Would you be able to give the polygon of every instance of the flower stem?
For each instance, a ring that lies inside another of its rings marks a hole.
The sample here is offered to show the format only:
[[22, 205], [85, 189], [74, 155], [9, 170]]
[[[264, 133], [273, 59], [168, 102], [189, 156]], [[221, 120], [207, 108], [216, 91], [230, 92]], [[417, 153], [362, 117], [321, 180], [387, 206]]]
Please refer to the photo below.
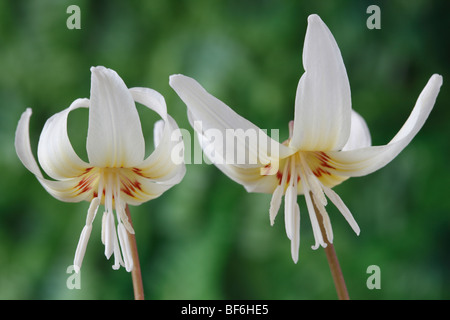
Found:
[[320, 227], [322, 234], [328, 247], [324, 248], [330, 269], [334, 282], [339, 300], [350, 300], [349, 296], [343, 275], [336, 253], [333, 244], [329, 242], [326, 233], [325, 228], [323, 224], [323, 219], [313, 200], [313, 202], [315, 211]]
[[[131, 272], [135, 300], [144, 300], [144, 295], [142, 278], [140, 265], [139, 258], [136, 241], [135, 234], [131, 234], [127, 232], [131, 250], [133, 261], [133, 268]], [[128, 205], [126, 205], [126, 213], [128, 217], [128, 220], [131, 226], [133, 226], [131, 216]]]

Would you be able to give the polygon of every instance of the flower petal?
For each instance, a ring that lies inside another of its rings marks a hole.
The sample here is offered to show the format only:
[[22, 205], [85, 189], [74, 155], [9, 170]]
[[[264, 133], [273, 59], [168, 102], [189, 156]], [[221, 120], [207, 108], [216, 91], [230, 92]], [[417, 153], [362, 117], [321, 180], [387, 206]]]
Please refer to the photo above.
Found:
[[[184, 160], [179, 162], [173, 154], [175, 150], [179, 150], [181, 145], [181, 151], [183, 151], [184, 147], [179, 128], [175, 120], [167, 114], [167, 107], [163, 96], [156, 91], [148, 88], [133, 88], [129, 90], [134, 100], [139, 103], [158, 113], [161, 117], [163, 122], [159, 121], [155, 123], [154, 134], [155, 149], [150, 156], [136, 166], [141, 176], [149, 179], [154, 183], [158, 183], [165, 186], [166, 190], [181, 181], [185, 174], [185, 167]], [[150, 181], [143, 181], [146, 183], [150, 183]]]
[[383, 167], [395, 158], [411, 141], [424, 124], [435, 103], [438, 94], [443, 81], [442, 76], [435, 74], [430, 79], [421, 93], [411, 114], [401, 129], [387, 145], [368, 147], [360, 149], [345, 151], [330, 151], [326, 153], [330, 158], [329, 164], [334, 168], [329, 170], [337, 175], [348, 176], [361, 176], [369, 174]]
[[210, 132], [218, 132], [214, 140], [210, 139], [213, 144], [216, 153], [221, 157], [229, 162], [231, 150], [233, 152], [233, 158], [243, 155], [249, 160], [240, 162], [236, 160], [233, 164], [244, 167], [259, 165], [267, 165], [276, 158], [283, 158], [293, 153], [289, 148], [271, 139], [267, 134], [252, 123], [239, 115], [224, 103], [207, 92], [198, 82], [191, 78], [181, 75], [172, 75], [170, 78], [170, 84], [180, 97], [185, 103], [188, 109], [189, 119], [194, 129], [205, 137], [208, 138]]
[[358, 149], [368, 147], [371, 145], [371, 137], [370, 132], [366, 123], [363, 117], [353, 110], [352, 109], [351, 126], [350, 135], [348, 140], [342, 149], [342, 151]]
[[140, 162], [144, 159], [145, 151], [145, 144], [140, 121], [138, 113], [132, 97], [124, 82], [115, 71], [101, 67], [94, 67], [90, 69], [92, 73], [91, 82], [91, 102], [89, 112], [89, 122], [87, 142], [87, 151], [90, 163], [95, 166], [102, 167], [132, 167]]
[[79, 192], [79, 189], [76, 188], [80, 181], [80, 178], [67, 179], [60, 181], [53, 181], [44, 178], [34, 157], [31, 149], [29, 137], [29, 121], [32, 113], [32, 109], [27, 109], [22, 115], [17, 126], [15, 140], [15, 147], [17, 155], [26, 168], [35, 175], [38, 180], [48, 193], [49, 193], [58, 200], [69, 202], [78, 202], [84, 200], [90, 196], [90, 194], [83, 192]]
[[350, 131], [351, 103], [350, 87], [346, 71], [339, 48], [329, 29], [317, 15], [309, 15], [308, 20], [308, 26], [305, 38], [303, 54], [303, 63], [305, 71], [298, 84], [295, 105], [295, 113], [293, 135], [289, 146], [305, 151], [312, 150], [338, 150], [342, 148], [348, 139]]
[[[214, 165], [232, 180], [244, 186], [247, 192], [264, 193], [272, 194], [280, 183], [279, 179], [277, 174], [262, 174], [264, 166], [250, 167], [246, 168], [241, 166], [231, 164], [227, 164], [225, 159], [221, 158], [221, 155], [214, 155], [214, 162], [210, 160], [213, 158], [211, 154], [215, 151], [205, 146], [209, 143], [208, 139], [203, 136], [198, 132], [197, 133], [199, 143], [203, 150], [205, 157], [209, 159]], [[276, 168], [277, 173], [279, 168]], [[284, 186], [283, 191], [284, 193]]]
[[69, 112], [81, 107], [89, 108], [89, 99], [77, 99], [72, 103], [70, 107], [54, 115], [46, 121], [40, 137], [38, 147], [38, 160], [44, 171], [51, 177], [58, 180], [76, 177], [80, 175], [90, 165], [80, 159], [73, 149], [67, 134], [67, 120]]

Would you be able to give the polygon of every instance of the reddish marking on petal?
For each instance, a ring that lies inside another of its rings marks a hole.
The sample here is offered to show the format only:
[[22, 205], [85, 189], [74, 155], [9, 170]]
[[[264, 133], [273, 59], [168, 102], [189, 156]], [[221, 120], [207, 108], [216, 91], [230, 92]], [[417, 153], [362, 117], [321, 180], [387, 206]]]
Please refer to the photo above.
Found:
[[142, 173], [142, 169], [138, 168], [134, 168], [136, 167], [132, 168], [132, 171], [138, 175], [145, 178], [150, 179], [152, 178], [148, 176], [146, 176], [146, 175]]
[[320, 166], [332, 169], [336, 169], [336, 168], [329, 164], [330, 158], [327, 154], [321, 151], [322, 152], [319, 152], [315, 153], [317, 157], [317, 158], [320, 162]]
[[128, 188], [121, 188], [121, 191], [126, 194], [130, 196], [130, 197], [134, 197], [133, 195]]
[[325, 152], [321, 151], [319, 152], [320, 156], [321, 156], [326, 159], [329, 160], [330, 158]]
[[313, 171], [313, 173], [317, 178], [318, 176], [318, 178], [322, 176], [322, 174], [328, 174], [329, 176], [329, 172], [326, 171], [320, 167], [317, 168], [317, 169]]
[[94, 167], [88, 167], [90, 168], [86, 168], [83, 173], [82, 173], [79, 175], [77, 176], [82, 176], [90, 172]]
[[[121, 179], [121, 191], [128, 195], [132, 197], [136, 197], [135, 194], [139, 191], [143, 191], [141, 186], [142, 184], [136, 179], [131, 179], [128, 177], [123, 177], [123, 179]], [[141, 174], [139, 174], [141, 170], [137, 168], [133, 168], [133, 172], [134, 172], [140, 176], [145, 176]]]
[[83, 174], [79, 175], [80, 177], [82, 176], [81, 180], [79, 181], [75, 187], [75, 190], [76, 188], [78, 192], [77, 195], [90, 191], [92, 188], [92, 183], [95, 176], [96, 175], [89, 175], [89, 172], [94, 168], [92, 167], [85, 169]]

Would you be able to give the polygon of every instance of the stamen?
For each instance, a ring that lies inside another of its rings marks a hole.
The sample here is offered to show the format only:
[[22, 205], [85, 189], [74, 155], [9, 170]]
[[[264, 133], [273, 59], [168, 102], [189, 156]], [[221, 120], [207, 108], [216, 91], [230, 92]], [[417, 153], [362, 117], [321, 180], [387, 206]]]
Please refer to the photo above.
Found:
[[100, 203], [103, 196], [104, 188], [104, 175], [103, 170], [100, 170], [99, 176], [98, 187], [97, 197], [100, 199]]
[[323, 189], [326, 195], [339, 210], [356, 234], [359, 235], [360, 231], [360, 229], [358, 225], [347, 206], [344, 203], [337, 193], [336, 193], [331, 189], [327, 187], [323, 186]]
[[88, 213], [86, 219], [86, 225], [91, 225], [96, 215], [98, 208], [100, 204], [100, 199], [97, 197], [91, 201], [88, 211]]
[[115, 262], [113, 266], [111, 267], [115, 270], [117, 270], [121, 267], [119, 266], [124, 266], [124, 262], [123, 262], [117, 237], [116, 230], [115, 226], [113, 225], [113, 230], [114, 238], [113, 237], [114, 244], [114, 256]]
[[288, 169], [290, 165], [291, 158], [288, 158], [286, 161], [285, 165], [283, 169], [282, 177], [280, 183], [280, 184], [283, 188], [283, 190], [286, 186], [288, 174]]
[[292, 193], [291, 216], [291, 256], [295, 264], [298, 260], [300, 237], [300, 210], [297, 201], [297, 193], [298, 193], [296, 168], [295, 157], [291, 162], [291, 179], [290, 183], [292, 188]]
[[293, 235], [295, 231], [293, 227], [293, 217], [294, 205], [296, 202], [296, 191], [293, 186], [289, 185], [286, 191], [285, 198], [285, 227], [288, 238], [292, 240]]
[[92, 228], [92, 223], [95, 217], [98, 208], [101, 201], [97, 198], [94, 198], [91, 202], [89, 207], [88, 212], [86, 219], [86, 224], [83, 228], [80, 237], [76, 250], [74, 260], [74, 270], [78, 273], [81, 267], [87, 246], [90, 236]]
[[115, 198], [115, 202], [116, 212], [118, 216], [118, 222], [122, 221], [124, 223], [125, 227], [130, 234], [134, 234], [135, 233], [129, 221], [125, 211], [125, 207], [122, 201], [121, 200], [120, 194], [121, 190], [120, 191], [121, 186], [120, 179], [119, 175], [116, 175], [116, 179]]
[[[95, 218], [96, 212], [103, 199], [105, 209], [102, 219], [102, 223], [101, 240], [105, 247], [105, 256], [109, 259], [114, 253], [114, 262], [113, 269], [117, 270], [121, 266], [125, 266], [127, 271], [131, 271], [133, 267], [133, 263], [130, 246], [127, 233], [134, 234], [134, 230], [129, 220], [125, 210], [126, 204], [121, 197], [123, 184], [121, 178], [123, 173], [120, 168], [103, 168], [99, 170], [98, 183], [98, 192], [92, 200], [86, 220], [86, 226], [83, 230], [76, 253], [75, 261], [77, 262], [76, 266], [80, 266], [90, 233], [92, 221]], [[114, 210], [117, 216], [117, 231], [115, 225]]]
[[293, 227], [295, 231], [294, 234], [293, 239], [291, 239], [291, 255], [294, 262], [295, 263], [299, 262], [298, 261], [299, 250], [300, 238], [300, 212], [299, 208], [298, 203], [295, 203], [294, 210], [295, 208], [295, 212], [293, 212]]
[[329, 216], [326, 211], [324, 206], [319, 202], [314, 194], [312, 196], [315, 206], [319, 211], [320, 215], [322, 216], [324, 228], [325, 228], [327, 238], [330, 243], [333, 243], [333, 234], [331, 222]]
[[297, 179], [295, 169], [295, 162], [294, 158], [290, 158], [290, 162], [285, 166], [289, 167], [290, 173], [290, 178], [289, 185], [287, 188], [285, 196], [285, 225], [286, 231], [288, 238], [292, 240], [296, 231], [293, 223], [295, 206], [297, 197], [297, 192], [296, 183]]
[[129, 240], [128, 236], [127, 231], [122, 223], [118, 223], [118, 230], [119, 240], [123, 255], [123, 258], [125, 263], [125, 267], [128, 272], [131, 272], [133, 268], [133, 260], [131, 252]]
[[106, 221], [107, 213], [105, 210], [102, 217], [102, 221], [101, 236], [101, 240], [103, 245], [105, 245], [106, 241]]
[[74, 269], [77, 274], [81, 268], [82, 262], [83, 261], [87, 246], [87, 244], [89, 240], [92, 228], [92, 227], [91, 223], [90, 225], [85, 225], [81, 233], [79, 241], [76, 250], [73, 265], [74, 263]]
[[278, 185], [275, 190], [273, 194], [271, 199], [269, 212], [270, 216], [270, 220], [271, 226], [273, 226], [275, 221], [275, 219], [281, 205], [282, 198], [284, 190], [284, 188], [280, 185]]
[[106, 216], [104, 222], [106, 223], [104, 224], [105, 230], [105, 244], [104, 242], [105, 248], [105, 255], [107, 259], [109, 259], [114, 251], [114, 241], [115, 235], [114, 218], [112, 213], [107, 211], [105, 214]]
[[290, 160], [291, 159], [287, 158], [283, 171], [280, 183], [275, 190], [272, 196], [271, 203], [269, 211], [269, 215], [271, 223], [271, 225], [273, 225], [277, 214], [281, 205], [282, 196], [284, 192], [287, 178], [287, 171], [289, 166]]
[[316, 250], [321, 244], [324, 248], [327, 246], [323, 239], [319, 224], [317, 219], [310, 195], [309, 184], [302, 169], [303, 167], [299, 171], [300, 176], [303, 184], [304, 194], [312, 227], [315, 240], [315, 244], [312, 247], [313, 250]]
[[305, 160], [304, 155], [299, 154], [300, 161], [301, 167], [305, 175], [310, 189], [323, 206], [327, 206], [327, 200], [322, 189], [320, 182], [317, 178], [313, 173], [308, 165]]

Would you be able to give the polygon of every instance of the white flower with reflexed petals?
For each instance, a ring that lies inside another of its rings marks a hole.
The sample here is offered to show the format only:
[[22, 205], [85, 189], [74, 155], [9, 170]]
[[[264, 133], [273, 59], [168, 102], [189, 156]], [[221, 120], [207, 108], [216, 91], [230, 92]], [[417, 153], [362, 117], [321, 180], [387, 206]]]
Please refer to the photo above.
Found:
[[[102, 241], [105, 246], [105, 254], [108, 259], [114, 254], [114, 269], [124, 266], [128, 272], [133, 269], [133, 262], [127, 233], [135, 234], [125, 211], [127, 204], [138, 205], [159, 196], [174, 185], [180, 182], [185, 173], [184, 163], [175, 164], [171, 159], [171, 151], [178, 143], [171, 138], [172, 132], [179, 130], [175, 120], [168, 115], [164, 98], [157, 92], [148, 88], [128, 88], [115, 71], [102, 67], [92, 67], [91, 72], [91, 99], [77, 99], [66, 109], [48, 119], [41, 133], [38, 145], [38, 161], [45, 173], [54, 180], [50, 180], [44, 177], [31, 151], [29, 136], [29, 123], [32, 111], [28, 109], [21, 115], [16, 132], [15, 145], [18, 156], [27, 169], [33, 173], [45, 189], [58, 200], [70, 202], [90, 201], [86, 222], [81, 234], [74, 258], [74, 264], [76, 271], [80, 269], [92, 228], [92, 224], [99, 206], [103, 204], [105, 209], [102, 221]], [[68, 137], [67, 128], [67, 120], [69, 112], [78, 108], [89, 108], [89, 122], [86, 147], [89, 161], [85, 163], [74, 151]], [[135, 101], [158, 113], [162, 119], [155, 123], [154, 130], [155, 151], [145, 159], [145, 142]], [[117, 225], [116, 229], [113, 211], [116, 211]]]
[[[314, 249], [320, 246], [326, 247], [325, 237], [332, 244], [333, 234], [330, 220], [325, 208], [329, 199], [338, 208], [355, 232], [359, 234], [360, 230], [349, 210], [332, 188], [350, 177], [367, 175], [383, 167], [396, 157], [410, 142], [423, 125], [433, 107], [442, 83], [442, 77], [436, 74], [432, 76], [421, 93], [411, 114], [401, 129], [387, 145], [379, 146], [372, 146], [369, 130], [363, 118], [352, 109], [349, 81], [339, 48], [331, 32], [317, 14], [308, 17], [308, 24], [303, 53], [303, 63], [305, 71], [299, 82], [296, 95], [294, 120], [290, 124], [290, 138], [281, 144], [273, 140], [254, 124], [241, 117], [225, 104], [211, 95], [193, 79], [182, 75], [173, 75], [170, 79], [170, 84], [187, 106], [189, 119], [194, 128], [203, 128], [196, 131], [203, 146], [215, 149], [213, 155], [225, 157], [222, 147], [230, 141], [211, 141], [205, 133], [210, 129], [220, 130], [225, 138], [225, 130], [255, 131], [259, 138], [258, 145], [252, 145], [244, 135], [235, 140], [235, 149], [244, 150], [249, 154], [249, 158], [261, 160], [254, 163], [235, 163], [215, 162], [216, 166], [232, 179], [245, 187], [247, 191], [273, 194], [270, 206], [270, 220], [272, 225], [281, 205], [282, 196], [285, 195], [285, 225], [287, 235], [291, 241], [291, 253], [294, 263], [298, 260], [300, 217], [297, 195], [304, 194], [315, 240]], [[314, 204], [323, 222], [326, 235], [322, 234], [315, 211]], [[264, 146], [278, 145], [269, 152]]]

